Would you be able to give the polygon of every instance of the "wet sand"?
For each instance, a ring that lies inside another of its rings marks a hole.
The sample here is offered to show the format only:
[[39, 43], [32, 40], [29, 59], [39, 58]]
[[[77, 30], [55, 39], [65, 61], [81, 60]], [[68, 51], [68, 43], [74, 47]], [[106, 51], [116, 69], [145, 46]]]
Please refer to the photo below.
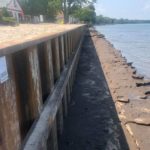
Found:
[[[136, 145], [136, 149], [145, 150], [149, 150], [150, 148], [150, 81], [145, 79], [142, 78], [144, 77], [139, 76], [137, 70], [136, 72], [136, 68], [132, 67], [132, 63], [127, 62], [126, 60], [121, 54], [118, 50], [116, 50], [112, 44], [100, 35], [95, 31], [91, 29], [91, 36], [95, 46], [98, 57], [103, 69], [105, 77], [109, 86], [109, 89], [111, 93], [120, 121], [126, 135], [126, 139], [127, 139], [130, 145], [134, 143]], [[131, 145], [130, 149], [134, 149]]]

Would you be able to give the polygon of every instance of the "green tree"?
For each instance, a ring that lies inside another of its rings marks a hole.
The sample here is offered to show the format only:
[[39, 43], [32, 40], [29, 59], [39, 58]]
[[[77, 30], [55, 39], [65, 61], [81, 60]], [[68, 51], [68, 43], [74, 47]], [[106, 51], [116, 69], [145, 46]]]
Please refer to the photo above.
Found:
[[20, 0], [21, 5], [25, 13], [25, 14], [33, 16], [36, 15], [44, 14], [43, 15], [47, 16], [47, 18], [51, 18], [53, 21], [58, 13], [58, 12], [62, 12], [64, 14], [65, 22], [67, 22], [69, 17], [69, 15], [74, 13], [76, 9], [82, 8], [85, 5], [92, 4], [97, 0]]
[[95, 11], [95, 7], [91, 4], [92, 5], [88, 5], [87, 7], [80, 8], [75, 11], [73, 15], [77, 18], [79, 18], [79, 20], [84, 22], [87, 23], [94, 23], [95, 21], [96, 15]]

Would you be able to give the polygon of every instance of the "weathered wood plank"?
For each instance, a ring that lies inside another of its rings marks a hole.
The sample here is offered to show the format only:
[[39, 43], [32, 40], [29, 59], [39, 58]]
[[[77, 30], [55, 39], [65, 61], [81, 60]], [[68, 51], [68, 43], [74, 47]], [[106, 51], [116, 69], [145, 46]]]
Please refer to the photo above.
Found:
[[65, 36], [65, 64], [67, 64], [69, 57], [68, 44], [68, 39], [67, 35], [68, 37], [67, 33], [63, 36]]
[[59, 138], [63, 131], [63, 122], [64, 124], [63, 117], [63, 106], [61, 101], [60, 108], [58, 110], [56, 118], [57, 118], [57, 124], [58, 138]]
[[64, 95], [62, 101], [63, 107], [63, 111], [64, 117], [66, 117], [68, 113], [68, 108], [67, 97], [66, 92], [65, 90]]
[[16, 88], [15, 78], [14, 71], [14, 67], [12, 61], [12, 57], [9, 55], [10, 56], [6, 56], [7, 65], [9, 77], [9, 79], [3, 83], [0, 83], [0, 150], [18, 150], [20, 147], [21, 143], [21, 139], [20, 132], [18, 111], [17, 106], [17, 102], [19, 98]]
[[61, 72], [63, 70], [65, 62], [65, 58], [64, 49], [64, 39], [63, 35], [59, 37], [59, 46], [60, 60], [60, 66]]
[[59, 42], [58, 37], [52, 40], [52, 50], [53, 62], [53, 66], [54, 78], [55, 83], [56, 81], [60, 76], [60, 59], [59, 46]]
[[41, 83], [40, 74], [39, 63], [37, 51], [37, 47], [32, 47], [27, 50], [29, 51], [26, 51], [27, 55], [28, 63], [28, 67], [26, 68], [30, 69], [28, 71], [28, 97], [30, 112], [31, 110], [30, 115], [31, 119], [34, 119], [38, 117], [40, 112], [41, 112], [42, 106], [42, 98]]
[[29, 129], [34, 121], [39, 115], [41, 111], [42, 107], [42, 98], [41, 83], [40, 76], [39, 63], [38, 59], [37, 48], [35, 47], [31, 47], [26, 50], [14, 54], [13, 57], [13, 62], [15, 67], [15, 71], [17, 88], [18, 94], [19, 92], [20, 99], [17, 104], [18, 104], [19, 114], [20, 125], [22, 138], [24, 138], [26, 135]]
[[67, 90], [67, 96], [68, 104], [69, 104], [71, 99], [70, 88], [70, 82], [69, 84], [70, 81], [68, 79], [68, 83], [66, 88]]
[[47, 97], [52, 91], [54, 87], [54, 84], [53, 69], [52, 52], [51, 45], [51, 41], [47, 41], [47, 42], [40, 44], [38, 48], [38, 55], [40, 67], [40, 71], [42, 90], [43, 100], [45, 101]]
[[58, 121], [54, 120], [51, 131], [50, 130], [50, 134], [47, 142], [47, 150], [58, 150], [58, 143], [57, 130], [57, 122]]

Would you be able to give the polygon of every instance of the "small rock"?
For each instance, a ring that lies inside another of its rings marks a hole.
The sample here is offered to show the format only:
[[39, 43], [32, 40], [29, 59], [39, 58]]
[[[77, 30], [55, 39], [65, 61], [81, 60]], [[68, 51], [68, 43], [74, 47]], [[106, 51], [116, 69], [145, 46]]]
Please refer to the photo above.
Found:
[[133, 66], [130, 67], [133, 69], [135, 69], [135, 67]]
[[99, 38], [103, 38], [106, 37], [102, 34], [98, 34], [97, 37]]
[[139, 79], [140, 80], [144, 79], [144, 76], [138, 75], [132, 75], [132, 78], [135, 79]]
[[127, 98], [122, 97], [124, 96], [118, 96], [117, 99], [117, 101], [125, 103], [129, 103], [129, 99]]
[[150, 118], [136, 118], [136, 119], [129, 121], [128, 120], [125, 124], [129, 123], [133, 123], [146, 126], [150, 126]]
[[135, 68], [133, 71], [133, 74], [136, 74], [137, 72], [137, 70]]
[[146, 95], [150, 95], [150, 91], [146, 91], [145, 94]]
[[146, 82], [148, 83], [136, 83], [137, 88], [138, 87], [145, 86], [150, 86], [150, 82]]
[[130, 62], [126, 64], [129, 66], [132, 66], [133, 62]]
[[149, 97], [145, 96], [140, 96], [140, 99], [147, 99]]

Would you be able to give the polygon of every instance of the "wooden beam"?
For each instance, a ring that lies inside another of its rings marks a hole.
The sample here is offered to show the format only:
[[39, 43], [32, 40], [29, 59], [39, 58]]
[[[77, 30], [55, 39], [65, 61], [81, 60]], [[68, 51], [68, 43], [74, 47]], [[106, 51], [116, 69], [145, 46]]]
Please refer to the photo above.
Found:
[[52, 40], [52, 50], [53, 62], [53, 66], [54, 78], [55, 83], [56, 82], [60, 76], [60, 59], [59, 46], [59, 42], [58, 37]]
[[19, 100], [19, 96], [17, 91], [15, 75], [14, 68], [12, 60], [12, 57], [9, 55], [10, 56], [6, 56], [6, 58], [8, 73], [9, 79], [3, 83], [0, 83], [0, 150], [17, 150], [20, 148], [21, 144], [21, 140], [19, 122], [19, 118], [18, 114], [19, 114], [17, 106], [17, 101]]
[[15, 53], [13, 56], [13, 62], [14, 64], [17, 88], [18, 94], [19, 92], [20, 99], [17, 104], [18, 104], [19, 112], [21, 113], [19, 113], [21, 133], [22, 139], [25, 137], [31, 126], [34, 121], [38, 118], [40, 113], [42, 109], [42, 103], [43, 105], [42, 98], [41, 81], [40, 77], [39, 62], [38, 58], [37, 47], [31, 47], [21, 52]]
[[42, 91], [43, 101], [45, 101], [47, 97], [52, 91], [54, 87], [54, 82], [53, 67], [52, 54], [51, 41], [46, 41], [48, 42], [43, 43], [38, 46], [38, 55], [40, 67], [40, 73], [41, 79]]

